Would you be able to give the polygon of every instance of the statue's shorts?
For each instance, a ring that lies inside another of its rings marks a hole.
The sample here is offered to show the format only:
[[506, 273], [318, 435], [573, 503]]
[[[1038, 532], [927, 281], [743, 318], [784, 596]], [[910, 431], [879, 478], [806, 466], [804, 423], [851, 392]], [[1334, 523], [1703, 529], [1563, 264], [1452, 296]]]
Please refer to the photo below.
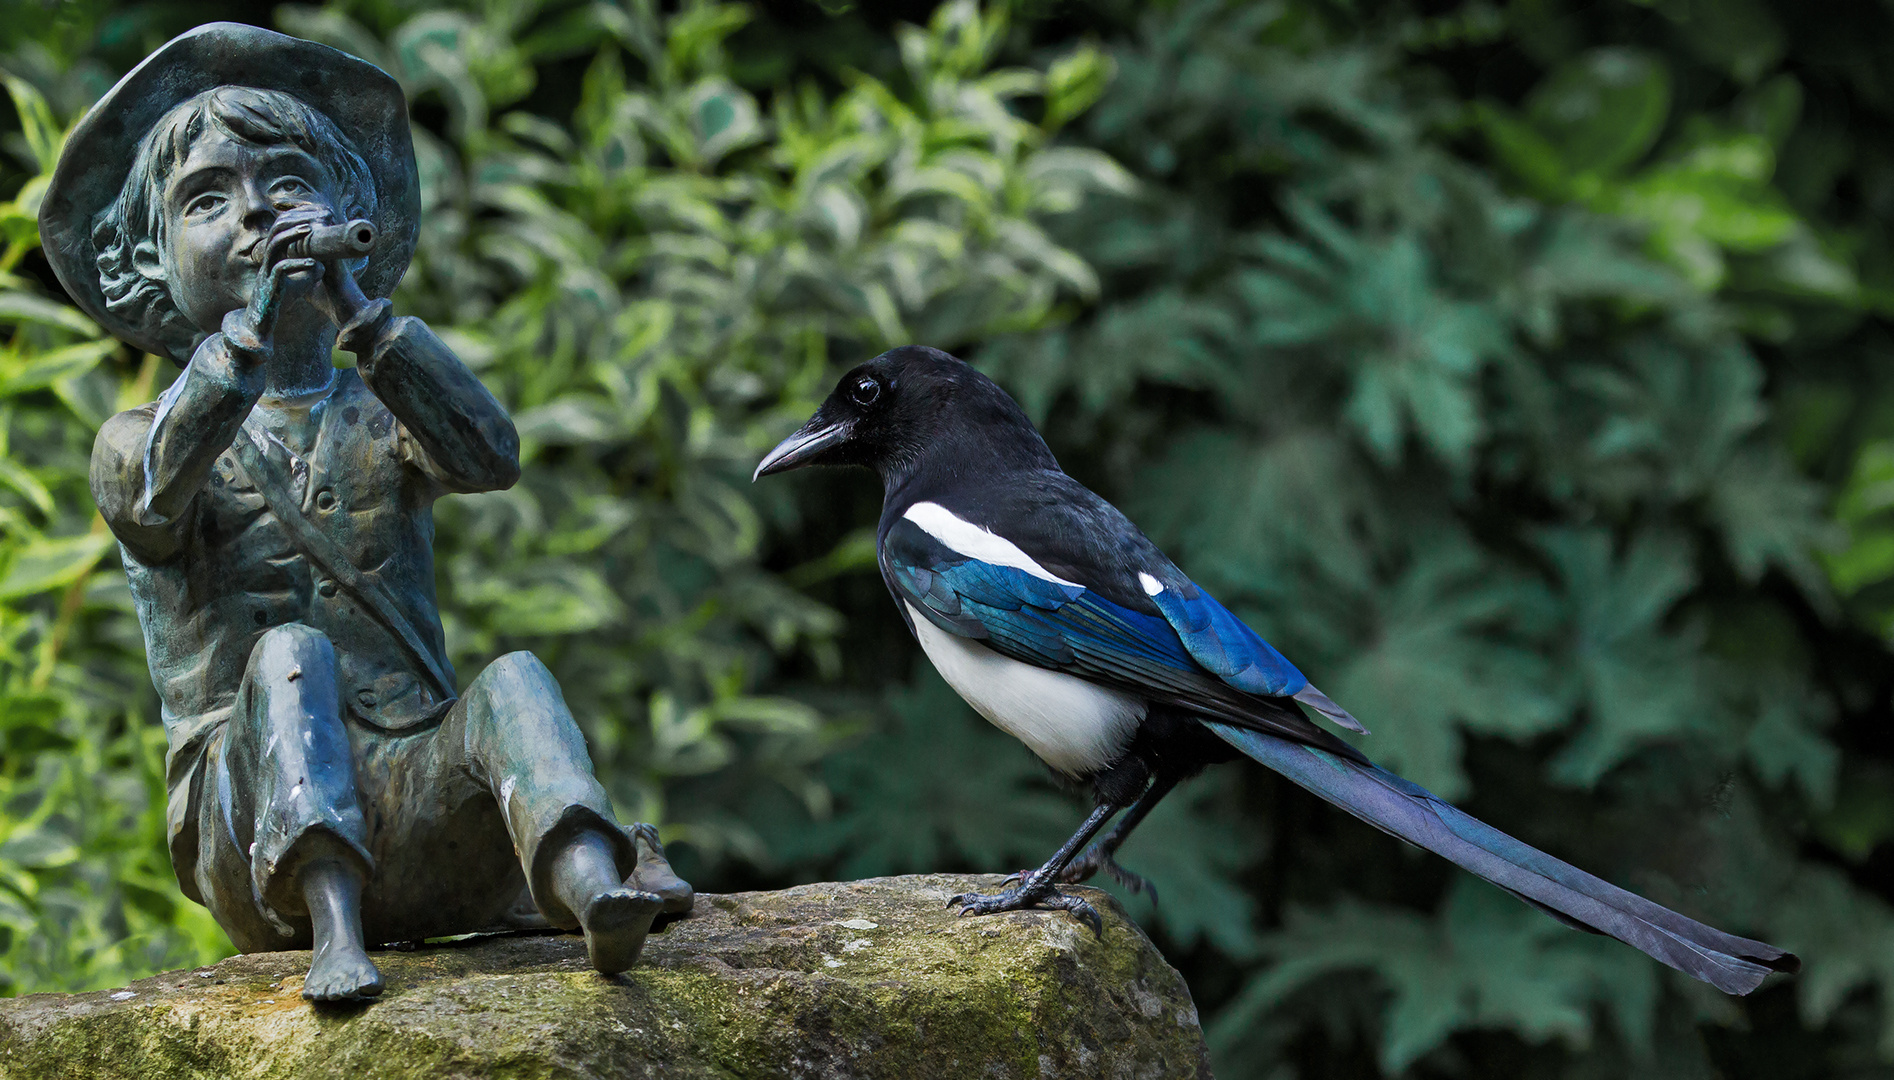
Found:
[[552, 859], [575, 834], [594, 829], [614, 846], [621, 875], [630, 876], [637, 860], [633, 843], [615, 822], [608, 797], [595, 778], [581, 733], [549, 671], [528, 652], [509, 653], [484, 670], [434, 726], [386, 732], [345, 714], [337, 698], [335, 650], [320, 631], [296, 624], [271, 629], [255, 645], [233, 716], [209, 742], [197, 800], [198, 848], [195, 881], [208, 908], [239, 949], [247, 952], [309, 947], [312, 932], [295, 871], [314, 858], [354, 861], [364, 874], [363, 930], [371, 945], [493, 928], [520, 896], [524, 884], [550, 924], [571, 929], [578, 921], [550, 888]]

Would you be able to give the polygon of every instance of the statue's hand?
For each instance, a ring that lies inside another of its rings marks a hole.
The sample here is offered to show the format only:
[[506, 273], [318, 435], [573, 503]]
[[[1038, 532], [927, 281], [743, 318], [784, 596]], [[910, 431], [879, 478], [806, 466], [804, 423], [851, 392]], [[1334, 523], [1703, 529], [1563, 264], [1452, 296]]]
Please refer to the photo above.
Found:
[[304, 257], [289, 257], [288, 249], [293, 242], [306, 236], [312, 227], [327, 220], [329, 212], [322, 207], [308, 206], [290, 209], [279, 215], [263, 245], [263, 256], [258, 265], [258, 278], [249, 303], [239, 320], [240, 328], [255, 343], [266, 347], [270, 341], [276, 320], [285, 302], [308, 298], [315, 292], [325, 275], [323, 263]]
[[335, 260], [325, 264], [320, 288], [311, 296], [311, 301], [338, 327], [346, 327], [370, 302], [343, 261]]

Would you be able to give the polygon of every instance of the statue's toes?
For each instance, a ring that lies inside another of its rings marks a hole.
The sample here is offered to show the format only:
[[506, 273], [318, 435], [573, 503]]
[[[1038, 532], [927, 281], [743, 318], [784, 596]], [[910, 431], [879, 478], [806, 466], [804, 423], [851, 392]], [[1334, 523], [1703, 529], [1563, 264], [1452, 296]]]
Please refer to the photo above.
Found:
[[663, 906], [664, 900], [654, 893], [622, 887], [595, 896], [580, 915], [591, 966], [603, 974], [616, 974], [632, 967], [638, 958], [653, 920]]
[[691, 911], [694, 903], [694, 891], [691, 885], [676, 875], [663, 859], [646, 861], [642, 859], [626, 885], [657, 896], [662, 900], [662, 912], [668, 914], [683, 914]]
[[338, 1002], [374, 998], [382, 994], [384, 985], [378, 969], [363, 953], [318, 956], [305, 979], [301, 993], [305, 999], [315, 1002]]

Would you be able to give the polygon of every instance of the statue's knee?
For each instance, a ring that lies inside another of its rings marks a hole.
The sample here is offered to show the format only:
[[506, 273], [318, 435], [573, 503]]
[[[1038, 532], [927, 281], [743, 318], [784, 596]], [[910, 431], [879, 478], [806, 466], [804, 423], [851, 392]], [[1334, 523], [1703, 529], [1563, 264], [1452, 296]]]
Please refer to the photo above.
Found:
[[506, 654], [493, 661], [481, 675], [478, 681], [488, 683], [491, 689], [505, 688], [509, 693], [524, 690], [534, 690], [557, 685], [550, 671], [533, 653], [521, 650]]
[[260, 754], [267, 732], [288, 725], [304, 732], [341, 724], [336, 688], [337, 660], [332, 642], [322, 631], [300, 624], [287, 624], [267, 630], [252, 647], [241, 706], [232, 718], [233, 744], [243, 754]]
[[252, 652], [253, 666], [258, 673], [265, 676], [313, 666], [329, 667], [333, 665], [335, 653], [330, 639], [320, 630], [298, 623], [276, 626], [261, 636]]
[[470, 725], [476, 729], [486, 731], [501, 729], [516, 737], [528, 729], [578, 732], [564, 701], [558, 683], [548, 668], [530, 652], [519, 651], [500, 657], [487, 666], [469, 685], [465, 694]]

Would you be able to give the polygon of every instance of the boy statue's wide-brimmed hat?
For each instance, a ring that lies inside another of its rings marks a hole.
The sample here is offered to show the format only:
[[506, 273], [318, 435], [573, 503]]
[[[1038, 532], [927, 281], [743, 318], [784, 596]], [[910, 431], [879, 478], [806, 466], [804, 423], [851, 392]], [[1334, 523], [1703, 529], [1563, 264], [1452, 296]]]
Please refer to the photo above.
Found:
[[405, 271], [414, 250], [420, 215], [419, 184], [405, 98], [396, 80], [372, 64], [325, 45], [242, 24], [210, 22], [170, 40], [127, 74], [88, 112], [66, 141], [40, 210], [39, 224], [44, 250], [61, 283], [81, 308], [111, 333], [148, 351], [169, 356], [167, 345], [106, 309], [93, 238], [94, 221], [118, 196], [131, 169], [140, 139], [172, 108], [206, 90], [231, 85], [278, 91], [294, 96], [331, 119], [350, 140], [367, 165], [375, 185], [377, 242], [356, 280], [371, 297], [387, 297]]

